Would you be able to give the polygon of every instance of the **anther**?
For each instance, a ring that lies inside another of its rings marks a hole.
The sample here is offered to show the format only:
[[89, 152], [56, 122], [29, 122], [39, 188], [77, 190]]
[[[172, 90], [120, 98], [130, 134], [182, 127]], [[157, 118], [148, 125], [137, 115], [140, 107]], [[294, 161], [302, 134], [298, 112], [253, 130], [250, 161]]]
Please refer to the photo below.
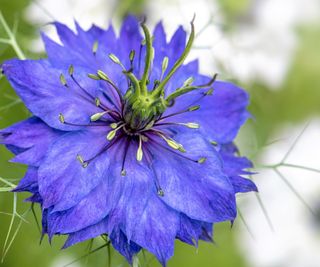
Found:
[[113, 54], [109, 54], [109, 58], [116, 64], [120, 65], [121, 66], [124, 71], [125, 69], [125, 68], [123, 64], [122, 64], [120, 60], [117, 56]]
[[136, 159], [139, 161], [141, 161], [143, 156], [142, 143], [142, 139], [140, 134], [139, 136], [139, 145], [137, 150]]
[[164, 195], [164, 192], [160, 187], [157, 192], [157, 194], [161, 197], [165, 196]]
[[106, 75], [102, 70], [98, 70], [97, 73], [98, 77], [103, 80], [110, 82], [110, 80], [108, 76], [107, 77], [107, 73]]
[[65, 123], [65, 119], [62, 113], [59, 113], [59, 120], [63, 125]]
[[74, 72], [74, 66], [72, 65], [70, 65], [68, 69], [68, 72], [70, 76], [73, 76]]
[[185, 153], [183, 152], [187, 152], [186, 151], [181, 144], [177, 143], [177, 142], [170, 138], [165, 137], [164, 135], [158, 132], [157, 132], [159, 136], [163, 138], [170, 147], [176, 150], [180, 150], [178, 151]]
[[60, 81], [63, 86], [67, 87], [67, 82], [64, 75], [61, 73], [60, 76]]
[[121, 171], [121, 176], [126, 176], [126, 170], [124, 169], [122, 170]]
[[210, 89], [206, 92], [203, 94], [208, 95], [212, 95], [213, 92], [213, 88]]
[[125, 124], [122, 124], [116, 128], [108, 133], [107, 138], [107, 140], [111, 141], [115, 136], [118, 130], [125, 126]]
[[192, 77], [190, 77], [184, 82], [182, 87], [186, 87], [191, 85], [194, 81], [194, 78]]
[[96, 121], [100, 119], [106, 114], [109, 112], [107, 111], [103, 111], [105, 112], [101, 112], [93, 114], [90, 118], [90, 119], [92, 122]]
[[89, 74], [91, 73], [87, 74], [88, 77], [94, 80], [100, 80], [102, 79], [98, 76], [94, 74]]
[[81, 155], [78, 154], [76, 158], [77, 158], [77, 159], [81, 164], [83, 168], [86, 168], [88, 166], [88, 162], [84, 161], [84, 160]]
[[200, 107], [198, 104], [197, 106], [193, 106], [189, 108], [188, 107], [188, 111], [195, 111], [200, 109]]
[[98, 49], [98, 43], [99, 45], [98, 41], [95, 41], [93, 45], [92, 50], [92, 51], [95, 56]]
[[210, 141], [210, 142], [213, 146], [217, 146], [219, 144], [215, 141]]
[[99, 98], [95, 98], [95, 104], [98, 108], [100, 106], [101, 102]]
[[198, 161], [198, 163], [202, 164], [203, 163], [208, 159], [205, 157], [201, 157]]
[[192, 129], [197, 129], [201, 126], [197, 123], [184, 123], [185, 126]]
[[134, 62], [133, 61], [135, 57], [135, 50], [131, 50], [129, 56], [130, 62]]
[[110, 126], [112, 129], [116, 129], [118, 125], [118, 123], [111, 123]]

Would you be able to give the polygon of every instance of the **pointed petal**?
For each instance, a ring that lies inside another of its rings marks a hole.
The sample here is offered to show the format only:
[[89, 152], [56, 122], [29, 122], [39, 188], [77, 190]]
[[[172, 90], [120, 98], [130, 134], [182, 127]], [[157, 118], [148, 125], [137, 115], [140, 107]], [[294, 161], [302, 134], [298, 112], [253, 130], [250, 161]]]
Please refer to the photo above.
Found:
[[200, 109], [195, 111], [182, 114], [171, 119], [178, 122], [195, 122], [200, 124], [200, 131], [212, 141], [214, 141], [223, 144], [231, 143], [236, 136], [240, 128], [250, 116], [247, 110], [247, 108], [249, 101], [249, 96], [244, 90], [231, 83], [227, 82], [216, 81], [212, 86], [214, 90], [211, 95], [204, 96], [203, 93], [209, 90], [208, 89], [195, 91], [191, 93], [181, 96], [178, 102], [182, 103], [185, 105], [183, 109], [181, 105], [175, 105], [172, 109], [168, 109], [168, 113], [176, 112], [179, 110], [184, 110], [191, 105], [199, 105]]
[[[182, 144], [187, 152], [183, 154], [179, 152], [174, 153], [156, 145], [152, 149], [154, 157], [153, 164], [156, 173], [161, 187], [164, 191], [164, 195], [161, 199], [171, 207], [185, 214], [192, 219], [210, 222], [218, 222], [235, 219], [236, 213], [236, 206], [234, 192], [232, 185], [227, 176], [223, 173], [221, 160], [214, 148], [197, 130], [189, 130], [191, 131], [179, 132], [172, 138], [180, 144]], [[206, 162], [201, 163], [196, 162], [201, 158], [206, 158]], [[183, 156], [189, 157], [192, 161], [184, 158]]]
[[30, 165], [34, 166], [38, 166], [43, 158], [50, 144], [63, 134], [63, 132], [52, 129], [39, 119], [35, 117], [32, 117], [26, 120], [15, 124], [7, 128], [0, 131], [0, 143], [6, 145], [16, 156], [12, 161]]
[[80, 128], [63, 124], [59, 120], [59, 113], [63, 114], [68, 122], [80, 124], [88, 124], [90, 121], [90, 116], [102, 110], [96, 106], [93, 99], [91, 99], [82, 92], [80, 88], [75, 88], [70, 90], [60, 83], [60, 77], [61, 71], [52, 67], [48, 61], [44, 60], [8, 60], [3, 65], [3, 69], [6, 76], [17, 93], [34, 115], [40, 118], [50, 126], [57, 129], [66, 130], [75, 130]]
[[79, 132], [70, 132], [60, 137], [57, 141], [53, 143], [39, 169], [39, 191], [44, 200], [44, 207], [46, 208], [55, 205], [55, 211], [63, 210], [71, 207], [78, 203], [81, 199], [100, 183], [104, 176], [104, 172], [108, 169], [110, 160], [109, 156], [107, 152], [101, 154], [97, 159], [92, 161], [85, 169], [77, 159], [77, 155], [81, 155], [84, 160], [88, 160], [94, 157], [104, 149], [108, 143], [105, 137], [107, 134], [107, 129], [96, 129], [92, 127], [91, 129]]
[[241, 192], [243, 193], [253, 191], [259, 191], [254, 183], [254, 182], [249, 179], [244, 178], [240, 175], [251, 174], [251, 173], [245, 170], [253, 167], [252, 162], [248, 160], [248, 159], [244, 157], [240, 157], [235, 155], [236, 147], [234, 146], [235, 149], [231, 150], [229, 149], [230, 145], [226, 146], [223, 146], [220, 152], [224, 163], [224, 171], [229, 177], [232, 183], [234, 188], [237, 193]]

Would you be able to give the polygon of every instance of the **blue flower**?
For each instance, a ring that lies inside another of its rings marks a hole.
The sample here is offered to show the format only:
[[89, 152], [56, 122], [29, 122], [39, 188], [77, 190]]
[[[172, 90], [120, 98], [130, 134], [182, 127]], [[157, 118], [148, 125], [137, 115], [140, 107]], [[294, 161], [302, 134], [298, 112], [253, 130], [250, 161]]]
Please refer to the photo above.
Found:
[[42, 34], [49, 59], [31, 60], [7, 60], [2, 66], [4, 74], [33, 116], [0, 132], [0, 142], [15, 154], [12, 161], [28, 165], [28, 171], [15, 190], [32, 192], [29, 202], [41, 203], [43, 234], [48, 234], [50, 239], [55, 235], [68, 235], [65, 247], [106, 233], [114, 246], [131, 263], [133, 256], [143, 248], [154, 254], [164, 266], [173, 253], [175, 238], [195, 246], [199, 240], [211, 241], [213, 224], [224, 221], [234, 221], [236, 217], [236, 193], [257, 190], [253, 182], [240, 176], [247, 173], [244, 169], [253, 167], [248, 160], [237, 156], [236, 148], [232, 143], [239, 129], [249, 116], [247, 110], [248, 94], [236, 85], [199, 74], [198, 61], [184, 63], [194, 41], [194, 25], [187, 41], [185, 31], [180, 26], [168, 43], [161, 22], [156, 26], [152, 37], [144, 22], [140, 24], [134, 17], [128, 17], [121, 26], [120, 36], [116, 35], [112, 25], [107, 31], [94, 26], [86, 32], [76, 23], [77, 34], [61, 23], [54, 23], [61, 41], [61, 46]]

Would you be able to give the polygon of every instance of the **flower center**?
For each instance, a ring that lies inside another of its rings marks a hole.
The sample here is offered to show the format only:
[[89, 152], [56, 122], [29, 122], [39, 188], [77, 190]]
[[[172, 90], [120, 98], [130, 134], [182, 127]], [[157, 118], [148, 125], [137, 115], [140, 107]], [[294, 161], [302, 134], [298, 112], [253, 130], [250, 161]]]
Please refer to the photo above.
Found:
[[[132, 142], [138, 143], [136, 155], [136, 160], [141, 161], [144, 156], [149, 165], [152, 157], [150, 154], [149, 146], [156, 146], [171, 151], [179, 156], [196, 163], [203, 163], [206, 158], [195, 159], [189, 158], [182, 154], [186, 152], [182, 144], [177, 142], [164, 131], [162, 126], [169, 125], [182, 126], [194, 129], [200, 128], [198, 124], [193, 122], [185, 123], [168, 121], [167, 119], [186, 112], [192, 112], [200, 109], [199, 105], [191, 105], [180, 111], [164, 116], [163, 113], [175, 103], [176, 98], [182, 95], [201, 88], [208, 88], [215, 82], [216, 74], [207, 84], [194, 86], [192, 76], [186, 80], [183, 85], [167, 96], [165, 96], [165, 88], [168, 82], [184, 62], [190, 51], [194, 38], [194, 26], [192, 20], [191, 25], [191, 33], [184, 51], [170, 69], [168, 69], [169, 61], [169, 57], [164, 57], [162, 63], [162, 73], [158, 80], [155, 81], [152, 89], [148, 89], [150, 71], [154, 54], [150, 32], [143, 21], [141, 25], [145, 38], [143, 42], [146, 47], [146, 52], [144, 68], [142, 76], [138, 80], [133, 71], [133, 62], [135, 58], [135, 50], [131, 51], [129, 57], [131, 63], [131, 67], [128, 71], [118, 57], [112, 53], [108, 56], [113, 62], [122, 68], [122, 73], [126, 76], [128, 83], [128, 89], [124, 95], [114, 82], [102, 70], [98, 70], [96, 74], [88, 74], [88, 77], [92, 79], [106, 82], [112, 91], [113, 99], [108, 99], [109, 103], [107, 104], [89, 93], [74, 77], [74, 67], [71, 65], [69, 69], [69, 74], [75, 85], [81, 89], [77, 94], [99, 108], [102, 111], [91, 115], [90, 120], [90, 124], [86, 125], [74, 124], [65, 120], [64, 115], [60, 113], [59, 118], [60, 122], [72, 126], [99, 126], [111, 128], [106, 137], [109, 142], [103, 147], [99, 153], [92, 158], [88, 159], [83, 159], [81, 155], [77, 155], [78, 160], [85, 169], [90, 162], [109, 149], [121, 139], [125, 138], [125, 147], [123, 155], [123, 159], [121, 175], [126, 175], [125, 168], [126, 155], [129, 147]], [[199, 96], [194, 102], [198, 102], [202, 98], [212, 94], [213, 88]], [[66, 79], [61, 73], [60, 81], [64, 86], [69, 87]], [[93, 52], [94, 56], [98, 48], [98, 44], [94, 43]]]

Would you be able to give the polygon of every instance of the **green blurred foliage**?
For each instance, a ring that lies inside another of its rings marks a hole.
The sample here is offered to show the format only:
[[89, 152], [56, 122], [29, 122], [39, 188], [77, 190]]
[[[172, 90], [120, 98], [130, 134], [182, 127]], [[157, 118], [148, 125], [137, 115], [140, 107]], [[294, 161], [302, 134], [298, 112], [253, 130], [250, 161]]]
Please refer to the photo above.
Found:
[[[320, 113], [319, 101], [320, 97], [320, 77], [318, 73], [320, 68], [320, 53], [317, 45], [320, 41], [320, 28], [316, 26], [299, 28], [300, 45], [293, 61], [289, 74], [281, 90], [273, 90], [258, 82], [251, 85], [242, 84], [246, 88], [250, 88], [251, 102], [250, 110], [256, 119], [250, 122], [241, 133], [247, 141], [242, 145], [244, 150], [251, 151], [252, 155], [268, 142], [269, 138], [279, 127], [288, 122], [297, 123], [305, 120]], [[31, 211], [29, 211], [27, 219], [30, 223], [24, 223], [5, 260], [0, 266], [12, 267], [23, 266], [44, 267], [51, 266], [55, 262], [58, 267], [63, 266], [56, 261], [70, 262], [88, 253], [88, 242], [80, 244], [66, 250], [60, 250], [66, 237], [54, 238], [51, 246], [46, 237], [40, 245], [39, 243], [41, 235], [37, 227]], [[200, 242], [198, 249], [189, 246], [177, 241], [175, 255], [169, 263], [170, 267], [213, 266], [236, 267], [248, 266], [235, 241], [235, 231], [230, 228], [230, 224], [218, 224], [215, 228], [216, 245]], [[31, 0], [1, 0], [0, 9], [11, 26], [18, 17], [19, 25], [17, 39], [27, 55], [36, 58], [26, 50], [31, 40], [36, 36], [37, 29], [24, 20], [23, 12]], [[0, 82], [1, 95], [0, 100], [0, 129], [30, 116], [22, 103], [16, 102], [17, 97], [6, 80], [2, 78]], [[248, 11], [250, 0], [218, 0], [221, 9], [228, 19], [229, 23], [226, 28], [232, 29], [238, 19]], [[23, 175], [26, 167], [7, 162], [13, 156], [4, 148], [0, 146], [0, 176], [13, 179], [20, 179]], [[121, 17], [128, 13], [141, 14], [144, 9], [145, 0], [118, 0], [117, 15]], [[104, 248], [70, 266], [108, 266], [108, 250]], [[9, 226], [10, 216], [0, 214], [0, 253]], [[11, 212], [13, 195], [9, 193], [0, 193], [0, 212]], [[11, 47], [0, 43], [0, 62], [16, 56]], [[139, 256], [142, 266], [160, 266], [154, 258], [148, 252]], [[111, 266], [128, 266], [120, 255], [111, 249]], [[30, 210], [30, 204], [22, 202], [29, 194], [20, 194], [18, 201], [18, 209], [20, 213]], [[95, 240], [94, 247], [102, 245], [102, 240]], [[0, 38], [5, 37], [5, 32], [0, 28]], [[38, 207], [37, 216], [40, 220], [40, 212]], [[17, 227], [17, 220], [14, 230]]]
[[117, 10], [117, 14], [119, 18], [122, 18], [129, 14], [139, 15], [143, 14], [146, 1], [147, 0], [120, 0], [118, 1]]

